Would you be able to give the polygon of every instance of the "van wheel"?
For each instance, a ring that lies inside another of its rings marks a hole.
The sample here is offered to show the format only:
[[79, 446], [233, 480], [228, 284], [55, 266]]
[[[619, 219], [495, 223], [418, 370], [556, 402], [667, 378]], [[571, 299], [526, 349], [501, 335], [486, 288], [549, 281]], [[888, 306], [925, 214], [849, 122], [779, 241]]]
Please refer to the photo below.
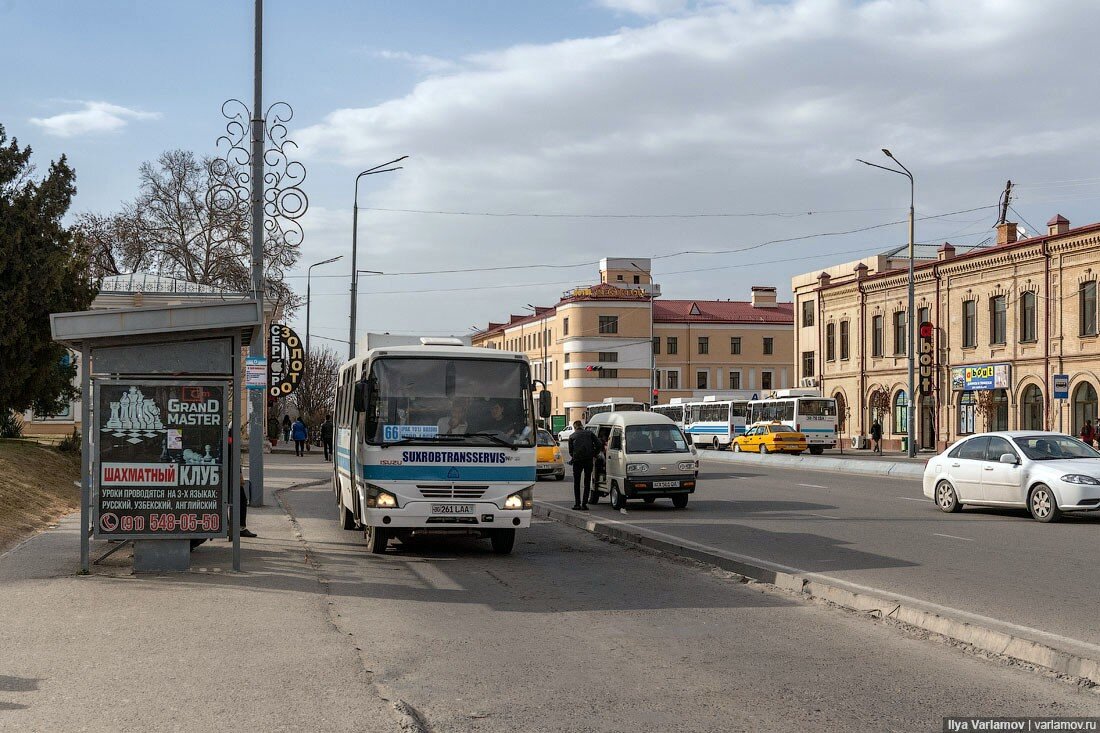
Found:
[[347, 509], [341, 501], [339, 505], [339, 512], [341, 520], [341, 525], [344, 530], [352, 530], [356, 529], [356, 522], [354, 513]]
[[389, 540], [389, 533], [384, 529], [379, 527], [367, 526], [365, 529], [365, 534], [367, 549], [371, 554], [384, 554]]
[[624, 509], [626, 503], [625, 497], [620, 490], [617, 481], [612, 481], [610, 488], [610, 496], [609, 501], [612, 508], [616, 510]]
[[516, 533], [515, 529], [497, 529], [491, 531], [490, 538], [492, 546], [493, 552], [497, 554], [511, 554], [515, 541]]
[[671, 497], [674, 507], [682, 509], [688, 505], [689, 498], [689, 494], [679, 494]]
[[1035, 520], [1044, 523], [1056, 522], [1061, 518], [1061, 512], [1057, 505], [1057, 500], [1052, 490], [1044, 484], [1038, 484], [1029, 492], [1028, 505], [1029, 511]]

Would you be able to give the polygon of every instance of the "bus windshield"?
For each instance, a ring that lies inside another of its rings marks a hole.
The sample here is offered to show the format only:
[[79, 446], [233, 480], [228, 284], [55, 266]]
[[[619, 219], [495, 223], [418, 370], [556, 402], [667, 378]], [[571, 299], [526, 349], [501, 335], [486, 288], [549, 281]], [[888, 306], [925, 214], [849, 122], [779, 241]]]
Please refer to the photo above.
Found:
[[366, 413], [363, 435], [366, 442], [374, 444], [458, 442], [463, 444], [533, 446], [535, 436], [531, 412], [532, 406], [528, 368], [525, 363], [516, 361], [428, 357], [384, 357], [373, 361], [370, 372], [373, 385]]

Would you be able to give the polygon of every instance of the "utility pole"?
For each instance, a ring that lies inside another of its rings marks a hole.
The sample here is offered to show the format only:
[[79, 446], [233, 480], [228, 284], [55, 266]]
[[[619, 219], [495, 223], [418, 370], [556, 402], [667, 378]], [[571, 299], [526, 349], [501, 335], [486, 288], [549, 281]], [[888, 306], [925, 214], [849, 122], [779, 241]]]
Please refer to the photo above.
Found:
[[[261, 315], [264, 311], [263, 240], [264, 236], [263, 207], [265, 127], [262, 110], [262, 34], [263, 0], [255, 0], [254, 57], [254, 95], [251, 124], [251, 264], [252, 296], [260, 305]], [[264, 498], [263, 467], [263, 439], [266, 390], [250, 390], [248, 399], [251, 407], [251, 417], [249, 423], [249, 468], [250, 490], [249, 502], [251, 506], [262, 506]], [[268, 324], [264, 323], [258, 338], [252, 338], [249, 348], [249, 355], [264, 357], [265, 353]]]

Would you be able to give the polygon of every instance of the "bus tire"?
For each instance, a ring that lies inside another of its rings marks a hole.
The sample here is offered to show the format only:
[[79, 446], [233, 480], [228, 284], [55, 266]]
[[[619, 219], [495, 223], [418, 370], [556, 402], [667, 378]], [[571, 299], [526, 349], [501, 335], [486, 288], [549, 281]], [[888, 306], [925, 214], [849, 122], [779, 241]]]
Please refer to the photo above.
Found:
[[365, 526], [365, 534], [367, 549], [371, 554], [384, 554], [389, 540], [389, 534], [384, 528], [369, 526]]
[[344, 505], [341, 500], [339, 503], [339, 512], [341, 520], [341, 525], [344, 530], [352, 530], [356, 529], [357, 525], [354, 513], [349, 510]]
[[811, 455], [822, 455], [824, 450], [824, 446], [810, 446], [809, 451]]
[[718, 437], [716, 435], [712, 440], [712, 446], [713, 450], [718, 451], [722, 448]]
[[490, 534], [490, 539], [494, 554], [510, 554], [513, 550], [516, 534], [516, 529], [493, 529]]

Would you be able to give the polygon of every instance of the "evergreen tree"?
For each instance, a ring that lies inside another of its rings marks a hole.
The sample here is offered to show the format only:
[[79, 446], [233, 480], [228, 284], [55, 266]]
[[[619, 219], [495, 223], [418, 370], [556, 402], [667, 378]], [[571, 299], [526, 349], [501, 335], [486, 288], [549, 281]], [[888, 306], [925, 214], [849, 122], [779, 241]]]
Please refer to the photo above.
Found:
[[51, 414], [75, 397], [77, 390], [72, 383], [76, 373], [76, 361], [69, 359], [66, 348], [52, 341], [49, 313], [86, 310], [94, 295], [85, 257], [78, 253], [70, 231], [61, 223], [75, 193], [75, 174], [64, 157], [50, 164], [48, 173], [39, 180], [34, 175], [30, 147], [21, 148], [14, 137], [9, 143], [4, 128], [0, 124], [0, 299], [0, 412], [34, 409], [37, 414]]

